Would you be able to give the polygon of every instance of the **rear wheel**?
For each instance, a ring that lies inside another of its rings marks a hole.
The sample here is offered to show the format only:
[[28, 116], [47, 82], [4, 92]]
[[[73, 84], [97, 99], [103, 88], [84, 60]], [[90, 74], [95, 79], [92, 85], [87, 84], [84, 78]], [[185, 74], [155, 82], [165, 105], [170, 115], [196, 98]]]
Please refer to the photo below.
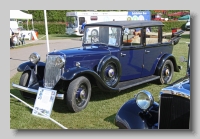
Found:
[[[20, 78], [19, 85], [24, 86], [22, 87], [27, 87], [30, 79], [31, 73], [31, 71], [27, 71], [23, 72]], [[21, 94], [23, 98], [27, 99], [34, 98], [35, 100], [36, 96], [37, 95], [32, 94], [22, 91], [20, 91], [20, 95]]]
[[174, 67], [172, 62], [170, 61], [172, 60], [166, 60], [162, 67], [160, 74], [160, 83], [162, 84], [166, 84], [170, 83], [171, 80], [173, 76], [174, 71]]
[[78, 112], [86, 108], [87, 105], [90, 99], [91, 95], [91, 85], [89, 80], [85, 77], [81, 76], [82, 77], [79, 77], [72, 81], [69, 85], [66, 96], [67, 106], [68, 107], [70, 111], [74, 112]]

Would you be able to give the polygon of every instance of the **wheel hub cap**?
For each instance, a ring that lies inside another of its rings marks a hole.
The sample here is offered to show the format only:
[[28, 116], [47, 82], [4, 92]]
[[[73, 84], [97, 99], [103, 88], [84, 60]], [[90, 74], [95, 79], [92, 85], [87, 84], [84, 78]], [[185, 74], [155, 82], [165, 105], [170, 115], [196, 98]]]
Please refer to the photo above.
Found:
[[169, 69], [166, 69], [165, 72], [166, 75], [169, 75], [170, 71], [169, 73]]
[[108, 71], [108, 75], [110, 78], [114, 76], [114, 71], [115, 70], [111, 69]]
[[80, 97], [81, 99], [85, 99], [85, 90], [82, 90], [80, 93]]

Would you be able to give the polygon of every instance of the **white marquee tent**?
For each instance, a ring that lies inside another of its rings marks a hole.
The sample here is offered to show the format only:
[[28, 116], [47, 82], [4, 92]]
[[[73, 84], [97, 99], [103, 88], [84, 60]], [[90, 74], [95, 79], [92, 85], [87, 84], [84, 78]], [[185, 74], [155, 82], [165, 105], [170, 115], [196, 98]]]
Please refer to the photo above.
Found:
[[28, 14], [19, 10], [10, 10], [10, 19], [24, 19], [22, 20], [26, 19], [27, 21], [27, 28], [28, 26], [28, 19], [31, 19], [32, 21], [32, 26], [34, 30], [33, 22], [33, 18], [32, 14]]
[[[19, 10], [10, 10], [10, 19], [28, 19], [26, 20], [31, 19], [32, 19], [32, 27], [33, 25], [33, 18], [32, 14], [28, 14], [23, 12]], [[48, 30], [47, 19], [46, 10], [44, 10], [45, 25], [46, 33], [47, 47], [47, 51], [49, 52], [50, 51], [49, 46]], [[28, 25], [28, 22], [27, 23]], [[34, 30], [34, 27], [33, 28]]]
[[10, 10], [10, 19], [33, 19], [33, 18], [32, 14], [28, 14], [23, 12], [19, 10]]

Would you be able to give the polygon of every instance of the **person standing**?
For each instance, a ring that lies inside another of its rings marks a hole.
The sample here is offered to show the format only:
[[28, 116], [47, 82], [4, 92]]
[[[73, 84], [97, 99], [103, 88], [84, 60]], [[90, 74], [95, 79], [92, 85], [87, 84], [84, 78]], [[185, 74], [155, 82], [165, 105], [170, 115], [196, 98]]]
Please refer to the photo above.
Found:
[[[84, 33], [84, 29], [86, 24], [87, 24], [87, 21], [85, 19], [85, 23], [84, 21], [81, 27], [81, 33]], [[83, 40], [83, 37], [81, 37], [81, 40]]]
[[10, 48], [14, 48], [15, 44], [14, 44], [13, 40], [15, 36], [14, 32], [12, 32], [11, 28], [10, 30]]
[[82, 34], [84, 32], [85, 24], [86, 26], [87, 22], [85, 19], [85, 23], [84, 21], [81, 28]]

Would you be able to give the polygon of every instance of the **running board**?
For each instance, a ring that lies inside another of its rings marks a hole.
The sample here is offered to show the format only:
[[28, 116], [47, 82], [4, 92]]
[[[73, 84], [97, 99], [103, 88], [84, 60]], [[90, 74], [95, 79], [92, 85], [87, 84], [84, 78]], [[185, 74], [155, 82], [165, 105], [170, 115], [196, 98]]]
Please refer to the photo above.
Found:
[[153, 75], [145, 77], [132, 80], [121, 82], [118, 83], [118, 84], [115, 88], [119, 90], [120, 91], [133, 87], [141, 84], [146, 83], [151, 81], [156, 80], [160, 78], [160, 76]]

